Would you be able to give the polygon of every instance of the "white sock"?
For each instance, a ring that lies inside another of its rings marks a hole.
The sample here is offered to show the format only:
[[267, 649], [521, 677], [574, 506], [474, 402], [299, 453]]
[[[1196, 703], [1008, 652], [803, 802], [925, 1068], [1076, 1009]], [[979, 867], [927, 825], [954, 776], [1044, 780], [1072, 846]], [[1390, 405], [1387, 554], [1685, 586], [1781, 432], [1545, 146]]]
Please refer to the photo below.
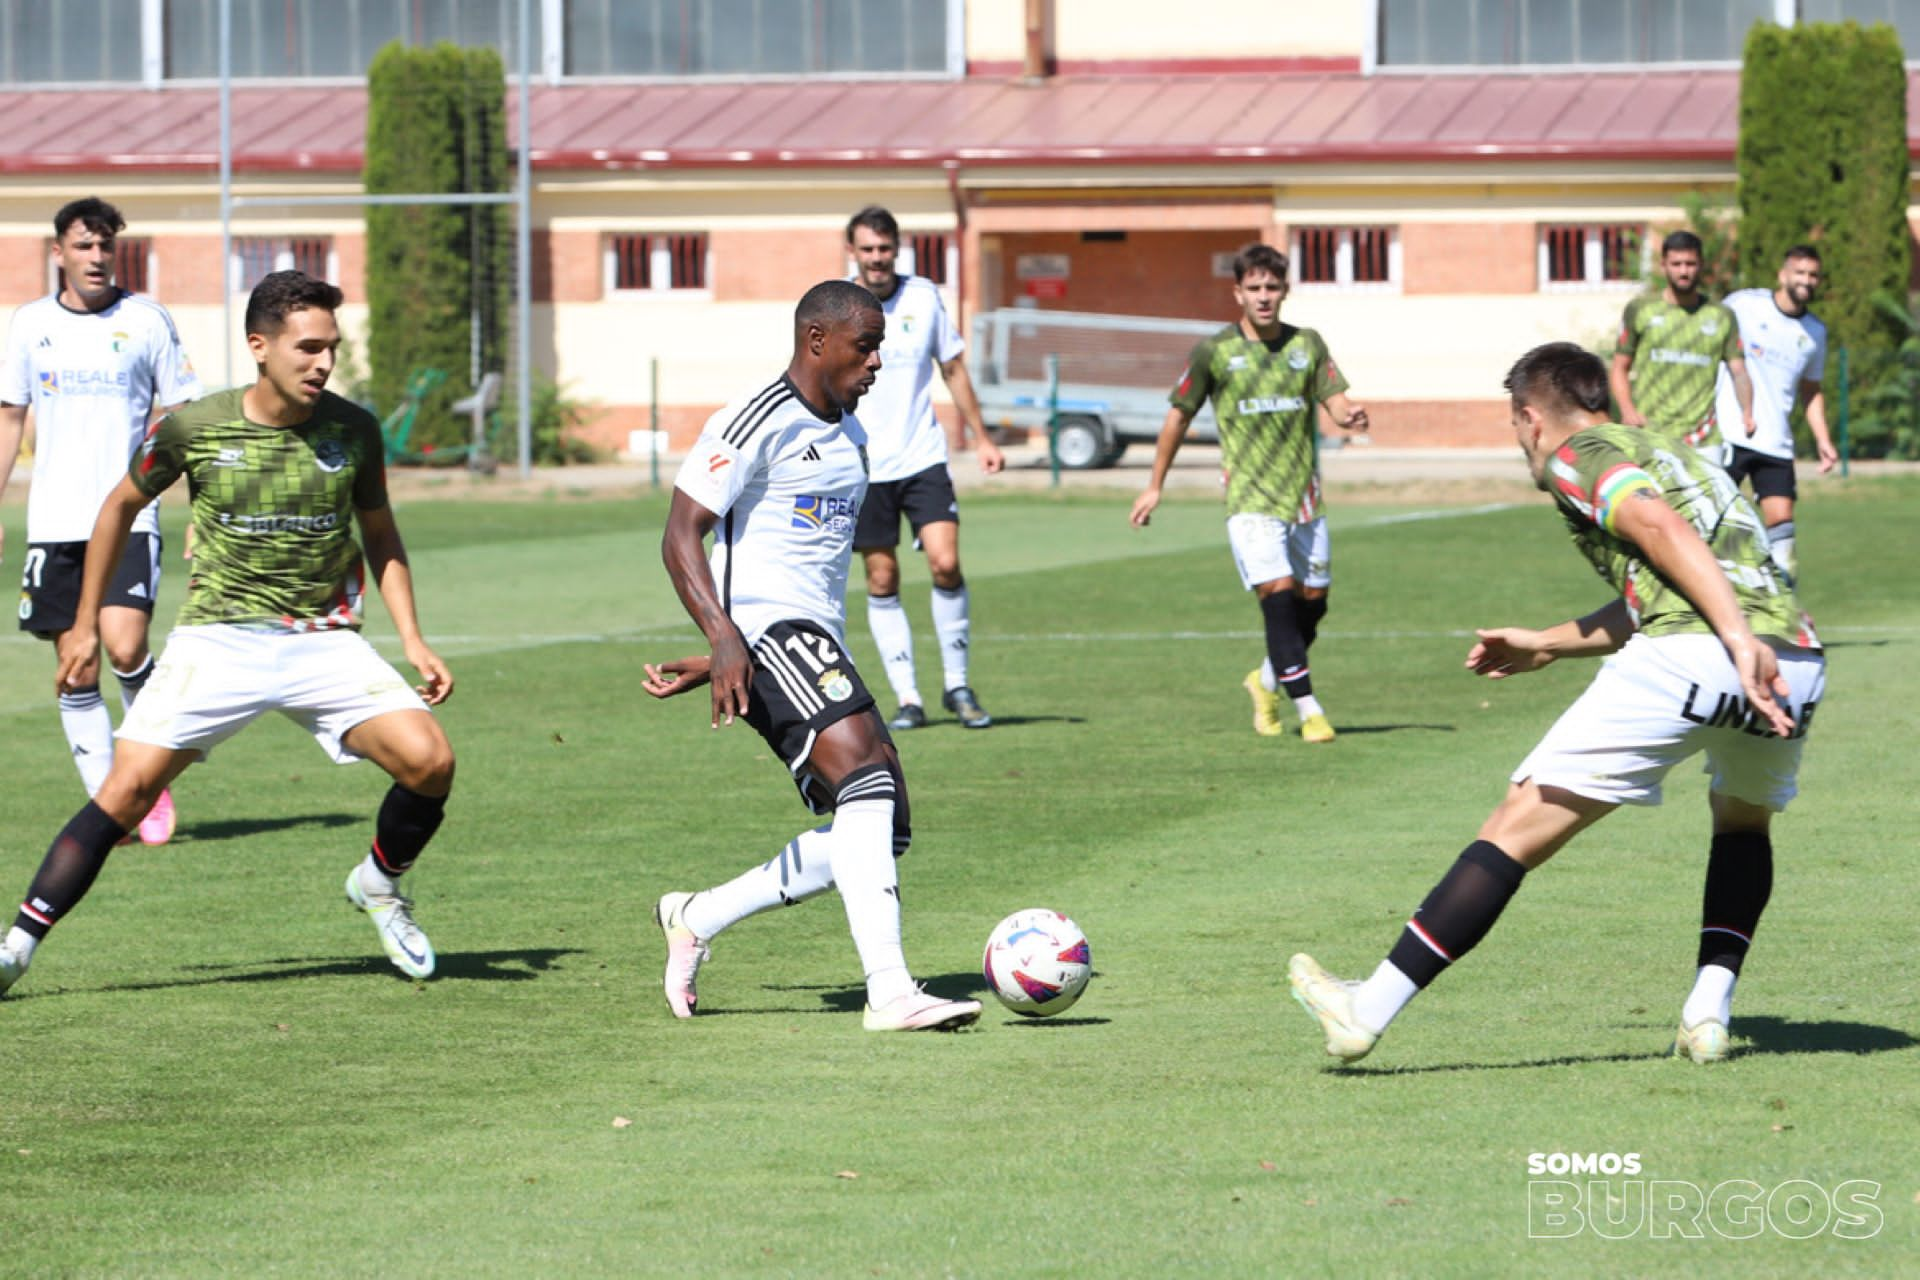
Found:
[[921, 700], [916, 686], [911, 625], [907, 614], [897, 594], [892, 596], [868, 596], [868, 621], [875, 643], [880, 652], [887, 677], [899, 702], [919, 704]]
[[1699, 968], [1694, 986], [1683, 1007], [1682, 1022], [1684, 1026], [1694, 1026], [1705, 1020], [1713, 1020], [1729, 1026], [1732, 995], [1738, 976], [1731, 970], [1719, 965], [1706, 965]]
[[1, 946], [15, 955], [23, 962], [29, 962], [40, 940], [19, 927], [15, 926], [10, 929]]
[[1324, 714], [1323, 709], [1314, 695], [1308, 695], [1293, 699], [1296, 710], [1302, 719], [1315, 715]]
[[968, 684], [968, 656], [970, 635], [969, 592], [964, 584], [951, 591], [935, 586], [932, 591], [931, 608], [943, 666], [944, 688], [950, 690]]
[[834, 883], [842, 898], [867, 984], [869, 1006], [878, 1008], [911, 991], [913, 984], [903, 954], [896, 867], [892, 851], [894, 801], [890, 795], [883, 799], [842, 801], [830, 829], [831, 864]]
[[682, 909], [682, 921], [701, 939], [710, 939], [731, 926], [755, 914], [782, 905], [794, 905], [833, 887], [830, 827], [822, 827], [796, 836], [772, 859], [745, 872], [723, 884], [695, 894]]
[[123, 672], [115, 668], [114, 673], [119, 683], [123, 713], [132, 707], [138, 695], [144, 688], [155, 667], [155, 660], [150, 653], [143, 663], [132, 672]]
[[394, 896], [398, 894], [398, 879], [387, 875], [370, 852], [357, 869], [360, 884], [363, 891], [372, 896]]
[[1385, 1029], [1419, 990], [1412, 980], [1389, 961], [1383, 960], [1374, 973], [1355, 990], [1351, 1005], [1353, 1015], [1362, 1027], [1379, 1035]]
[[1767, 528], [1767, 534], [1770, 555], [1775, 564], [1792, 580], [1796, 575], [1795, 540], [1795, 523], [1790, 520]]
[[113, 755], [113, 728], [111, 718], [99, 689], [95, 687], [59, 695], [60, 715], [74, 761], [90, 797], [96, 794], [110, 772]]
[[1263, 659], [1260, 671], [1260, 683], [1267, 692], [1272, 693], [1278, 690], [1278, 681], [1270, 659]]

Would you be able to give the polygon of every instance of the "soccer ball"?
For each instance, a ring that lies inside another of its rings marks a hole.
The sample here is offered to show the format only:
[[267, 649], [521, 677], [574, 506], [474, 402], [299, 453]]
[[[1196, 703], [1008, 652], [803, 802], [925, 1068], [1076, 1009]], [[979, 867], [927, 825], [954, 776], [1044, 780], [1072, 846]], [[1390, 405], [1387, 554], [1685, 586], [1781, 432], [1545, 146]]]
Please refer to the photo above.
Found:
[[984, 949], [983, 972], [990, 991], [1012, 1012], [1028, 1017], [1047, 1017], [1072, 1007], [1082, 993], [1091, 975], [1090, 947], [1084, 933], [1071, 919], [1053, 910], [1034, 908], [1015, 912], [995, 926]]

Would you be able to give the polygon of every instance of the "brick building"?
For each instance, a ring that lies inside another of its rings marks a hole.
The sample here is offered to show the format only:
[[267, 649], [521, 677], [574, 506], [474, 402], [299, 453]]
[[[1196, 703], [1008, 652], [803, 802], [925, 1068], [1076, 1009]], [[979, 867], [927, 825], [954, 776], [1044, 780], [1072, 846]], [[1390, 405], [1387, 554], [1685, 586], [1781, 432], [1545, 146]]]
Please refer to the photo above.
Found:
[[[658, 359], [663, 425], [683, 441], [714, 406], [784, 357], [791, 302], [808, 284], [846, 271], [840, 228], [854, 207], [883, 202], [900, 217], [920, 271], [942, 282], [960, 313], [1005, 305], [1200, 318], [1231, 315], [1222, 256], [1257, 238], [1286, 249], [1298, 280], [1288, 314], [1323, 330], [1388, 444], [1502, 444], [1498, 381], [1514, 352], [1547, 338], [1601, 339], [1631, 292], [1637, 237], [1676, 220], [1685, 192], [1729, 192], [1733, 176], [1740, 44], [1751, 22], [1900, 16], [1883, 0], [1364, 0], [1194, 0], [1176, 7], [1136, 0], [533, 0], [538, 41], [532, 119], [535, 362], [596, 408], [595, 439], [617, 448], [649, 420], [649, 364]], [[24, 26], [0, 58], [0, 311], [46, 290], [48, 216], [65, 199], [90, 192], [116, 201], [130, 218], [122, 278], [170, 305], [204, 374], [247, 368], [238, 334], [222, 334], [224, 299], [280, 265], [324, 272], [347, 290], [350, 330], [364, 313], [364, 231], [358, 209], [246, 208], [229, 262], [221, 263], [209, 0], [87, 0], [133, 18], [107, 50], [91, 34]], [[366, 58], [388, 38], [499, 43], [511, 51], [513, 5], [453, 0], [236, 0], [235, 192], [248, 197], [358, 192]]]

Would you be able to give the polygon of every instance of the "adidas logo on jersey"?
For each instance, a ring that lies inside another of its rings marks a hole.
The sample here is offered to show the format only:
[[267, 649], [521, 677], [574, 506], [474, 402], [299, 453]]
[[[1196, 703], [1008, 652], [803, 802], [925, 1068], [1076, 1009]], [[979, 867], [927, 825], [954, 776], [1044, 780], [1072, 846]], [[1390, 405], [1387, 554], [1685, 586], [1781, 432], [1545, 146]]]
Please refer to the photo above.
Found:
[[816, 446], [809, 445], [802, 456], [802, 461], [807, 462], [818, 462], [823, 461]]

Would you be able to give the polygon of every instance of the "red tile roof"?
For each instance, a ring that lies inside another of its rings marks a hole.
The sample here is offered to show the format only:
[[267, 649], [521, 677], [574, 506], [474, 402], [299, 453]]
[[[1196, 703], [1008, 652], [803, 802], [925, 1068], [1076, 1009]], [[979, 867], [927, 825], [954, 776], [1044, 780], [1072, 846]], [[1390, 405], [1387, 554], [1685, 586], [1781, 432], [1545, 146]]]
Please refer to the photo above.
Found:
[[[544, 168], [666, 168], [735, 165], [847, 165], [1147, 163], [1392, 162], [1457, 159], [1691, 159], [1730, 163], [1737, 135], [1738, 73], [1730, 69], [1446, 75], [1248, 74], [1057, 77], [1032, 87], [1011, 80], [600, 84], [545, 85], [533, 90], [534, 164]], [[190, 170], [217, 166], [217, 96], [211, 88], [37, 90], [0, 92], [0, 173], [119, 169]], [[364, 133], [365, 89], [353, 86], [234, 90], [235, 167], [239, 171], [358, 171]], [[517, 94], [509, 93], [509, 133], [517, 137]], [[1910, 80], [1909, 119], [1920, 123], [1920, 101]]]

